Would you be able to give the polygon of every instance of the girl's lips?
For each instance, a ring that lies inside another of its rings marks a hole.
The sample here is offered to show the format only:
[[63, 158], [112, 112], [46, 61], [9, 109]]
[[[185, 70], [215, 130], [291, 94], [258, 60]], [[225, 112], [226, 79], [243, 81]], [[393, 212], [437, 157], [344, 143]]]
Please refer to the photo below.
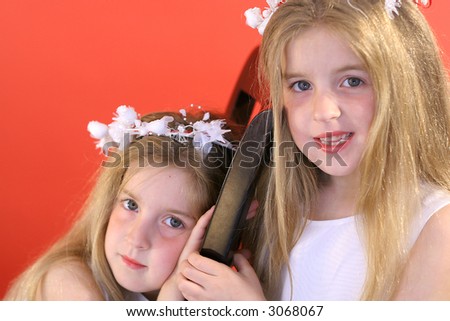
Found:
[[133, 259], [125, 255], [121, 255], [122, 261], [129, 267], [133, 269], [139, 269], [146, 268], [146, 265], [144, 265]]
[[355, 133], [351, 132], [335, 131], [337, 132], [327, 132], [319, 135], [313, 138], [316, 143], [320, 146], [321, 150], [327, 153], [336, 153], [343, 149], [351, 139]]

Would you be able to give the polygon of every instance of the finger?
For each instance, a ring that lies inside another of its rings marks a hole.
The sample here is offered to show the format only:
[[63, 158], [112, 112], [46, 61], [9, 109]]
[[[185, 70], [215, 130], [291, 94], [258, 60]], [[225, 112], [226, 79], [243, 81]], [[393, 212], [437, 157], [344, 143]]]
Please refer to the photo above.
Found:
[[212, 280], [211, 281], [212, 276], [198, 270], [191, 266], [187, 266], [181, 270], [181, 274], [182, 278], [180, 278], [180, 283], [185, 283], [184, 280], [188, 281], [201, 287], [201, 288], [205, 288]]
[[189, 254], [195, 251], [199, 250], [207, 227], [211, 219], [214, 210], [214, 206], [208, 210], [205, 214], [201, 216], [193, 229], [189, 238], [184, 248], [179, 257], [179, 261], [185, 260]]
[[187, 300], [200, 300], [200, 298], [204, 292], [204, 291], [203, 287], [187, 279], [182, 279], [178, 284], [178, 289], [183, 297]]
[[[182, 267], [180, 270], [180, 280], [179, 284], [183, 284], [183, 294], [187, 293], [188, 289], [195, 289], [196, 293], [195, 295], [197, 296], [200, 294], [200, 287], [204, 291], [212, 284], [213, 284], [217, 281], [217, 277], [211, 275], [199, 270], [193, 266], [187, 261], [184, 261]], [[191, 291], [189, 295], [194, 295]], [[199, 288], [195, 287], [196, 284]]]
[[242, 254], [240, 253], [236, 253], [233, 258], [233, 264], [239, 273], [246, 276], [251, 276], [256, 275], [256, 274], [253, 268], [246, 257]]
[[206, 274], [213, 276], [218, 276], [226, 272], [230, 268], [226, 265], [209, 258], [205, 257], [201, 255], [197, 252], [192, 252], [188, 257], [187, 261], [196, 269]]
[[202, 215], [197, 222], [191, 234], [192, 235], [193, 234], [199, 238], [202, 238], [211, 219], [214, 211], [215, 206], [212, 206], [209, 210]]

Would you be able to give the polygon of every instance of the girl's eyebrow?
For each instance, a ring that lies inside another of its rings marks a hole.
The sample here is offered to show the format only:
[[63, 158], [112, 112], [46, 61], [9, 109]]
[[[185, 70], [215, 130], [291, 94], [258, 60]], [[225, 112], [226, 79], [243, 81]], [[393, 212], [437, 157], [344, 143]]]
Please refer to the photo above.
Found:
[[[353, 64], [349, 65], [346, 65], [335, 70], [334, 69], [334, 73], [340, 73], [355, 70], [353, 71], [358, 71], [367, 72], [365, 67], [361, 64]], [[283, 76], [284, 79], [299, 78], [301, 78], [305, 77], [302, 72], [293, 72], [289, 73], [285, 73]]]
[[367, 72], [365, 67], [361, 64], [354, 64], [352, 65], [344, 66], [336, 70], [337, 73], [349, 71], [354, 70], [360, 71]]
[[[197, 221], [198, 217], [194, 215], [175, 209], [171, 209], [169, 208], [165, 210], [169, 213], [171, 213], [187, 217], [192, 218]], [[137, 201], [140, 202], [140, 201], [139, 197], [135, 196], [132, 192], [124, 188], [121, 192], [122, 193], [127, 195], [131, 197], [132, 199]]]
[[121, 192], [122, 193], [126, 194], [132, 198], [133, 199], [139, 201], [139, 197], [138, 197], [135, 195], [130, 191], [124, 188]]
[[291, 73], [287, 73], [283, 75], [283, 77], [286, 81], [286, 79], [297, 78], [303, 78], [303, 74], [295, 72]]
[[167, 212], [170, 213], [176, 214], [182, 216], [196, 220], [199, 218], [195, 216], [185, 212], [180, 211], [173, 209], [167, 209]]

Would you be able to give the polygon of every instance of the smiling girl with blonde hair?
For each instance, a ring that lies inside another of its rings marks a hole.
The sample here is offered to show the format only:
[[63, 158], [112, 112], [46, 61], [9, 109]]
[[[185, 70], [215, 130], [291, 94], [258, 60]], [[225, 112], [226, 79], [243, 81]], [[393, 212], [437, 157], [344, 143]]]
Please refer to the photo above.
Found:
[[[322, 300], [450, 300], [450, 145], [450, 100], [447, 77], [436, 41], [416, 2], [412, 0], [295, 0], [279, 1], [271, 0], [263, 15], [258, 7], [247, 11], [248, 24], [263, 34], [260, 56], [261, 79], [274, 115], [274, 135], [273, 166], [263, 177], [258, 188], [260, 207], [245, 245], [253, 251], [252, 263], [262, 284], [257, 283], [248, 270], [239, 274], [191, 253], [182, 285], [192, 298], [211, 299], [235, 299]], [[224, 285], [231, 284], [234, 277], [239, 293]], [[223, 284], [216, 280], [222, 275]]]

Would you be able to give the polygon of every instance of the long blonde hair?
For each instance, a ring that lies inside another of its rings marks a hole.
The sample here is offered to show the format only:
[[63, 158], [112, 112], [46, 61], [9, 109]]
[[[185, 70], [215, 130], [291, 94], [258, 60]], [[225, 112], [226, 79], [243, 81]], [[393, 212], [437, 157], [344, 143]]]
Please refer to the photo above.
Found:
[[[144, 166], [181, 166], [192, 174], [192, 184], [188, 189], [192, 191], [191, 196], [200, 216], [215, 203], [225, 176], [228, 164], [231, 159], [230, 151], [219, 146], [210, 154], [203, 158], [195, 148], [192, 143], [182, 144], [166, 137], [154, 136], [147, 136], [139, 140], [132, 142], [123, 154], [116, 152], [108, 158], [100, 169], [97, 181], [80, 213], [80, 217], [74, 224], [70, 231], [58, 241], [30, 267], [20, 275], [6, 295], [5, 300], [35, 300], [40, 285], [48, 270], [57, 263], [77, 260], [83, 262], [91, 269], [97, 285], [108, 300], [124, 300], [124, 289], [116, 282], [105, 256], [105, 235], [110, 215], [121, 190], [129, 179]], [[142, 120], [148, 122], [166, 115], [173, 116], [178, 123], [186, 122], [178, 114], [170, 113], [154, 113], [143, 117]]]
[[255, 253], [255, 268], [262, 281], [268, 298], [278, 298], [282, 266], [289, 266], [289, 253], [299, 238], [316, 199], [320, 185], [321, 172], [302, 155], [297, 167], [287, 166], [287, 161], [294, 159], [299, 150], [295, 148], [290, 155], [278, 148], [284, 142], [293, 142], [283, 110], [283, 85], [285, 48], [293, 38], [318, 25], [323, 26], [343, 37], [365, 65], [371, 77], [376, 95], [377, 106], [360, 168], [361, 178], [356, 212], [362, 213], [360, 224], [365, 234], [368, 257], [368, 270], [362, 300], [382, 300], [391, 298], [407, 255], [408, 230], [412, 215], [420, 208], [420, 183], [429, 183], [450, 191], [450, 115], [447, 73], [443, 66], [436, 40], [425, 19], [412, 1], [403, 1], [396, 19], [389, 19], [385, 11], [383, 0], [288, 0], [274, 13], [265, 30], [260, 51], [260, 76], [261, 86], [269, 94], [267, 103], [272, 106], [274, 113], [274, 168], [264, 175], [258, 190], [262, 210], [255, 220], [249, 242]]

